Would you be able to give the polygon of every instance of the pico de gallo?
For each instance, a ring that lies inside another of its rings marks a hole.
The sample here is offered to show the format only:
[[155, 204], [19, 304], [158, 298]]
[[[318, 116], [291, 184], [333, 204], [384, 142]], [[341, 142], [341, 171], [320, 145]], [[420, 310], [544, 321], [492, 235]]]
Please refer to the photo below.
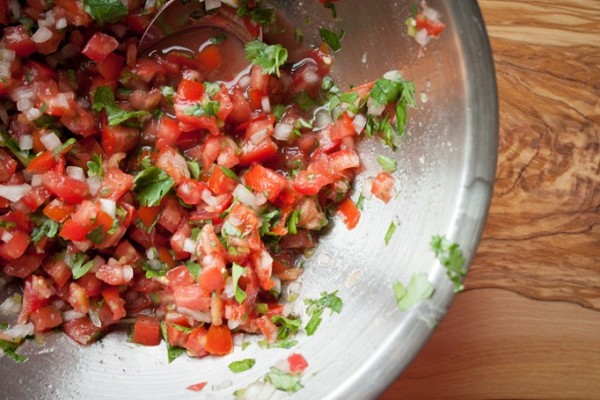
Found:
[[[279, 44], [261, 42], [262, 31], [275, 15], [262, 2], [244, 1], [238, 9], [217, 2], [220, 8], [208, 11], [240, 17], [252, 39], [240, 45], [245, 66], [235, 75], [225, 77], [232, 46], [224, 32], [216, 31], [199, 48], [139, 53], [137, 42], [162, 2], [96, 0], [0, 1], [0, 175], [0, 263], [3, 281], [20, 280], [23, 292], [5, 306], [18, 312], [18, 325], [0, 331], [0, 341], [18, 343], [26, 336], [60, 328], [76, 342], [86, 346], [122, 323], [132, 324], [130, 340], [143, 345], [157, 345], [164, 339], [170, 349], [179, 349], [194, 357], [230, 354], [235, 332], [259, 333], [271, 344], [281, 338], [281, 330], [294, 326], [281, 301], [282, 285], [298, 278], [304, 269], [295, 260], [315, 248], [319, 234], [336, 212], [351, 230], [359, 222], [360, 210], [349, 196], [362, 163], [355, 147], [361, 136], [377, 136], [394, 150], [406, 126], [407, 107], [415, 107], [414, 87], [394, 70], [375, 82], [342, 92], [329, 77], [332, 58], [327, 44], [307, 50], [301, 60], [289, 62], [287, 49]], [[382, 172], [372, 180], [371, 193], [387, 203], [394, 194], [394, 180], [388, 172]]]

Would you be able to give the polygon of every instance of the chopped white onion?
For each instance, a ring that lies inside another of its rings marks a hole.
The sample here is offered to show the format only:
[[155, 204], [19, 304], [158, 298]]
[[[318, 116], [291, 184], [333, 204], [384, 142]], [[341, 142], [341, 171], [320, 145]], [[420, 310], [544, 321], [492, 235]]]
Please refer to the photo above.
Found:
[[232, 380], [226, 379], [217, 384], [213, 384], [212, 387], [213, 391], [218, 391], [226, 389], [232, 386], [233, 384]]
[[84, 171], [82, 168], [75, 166], [69, 166], [67, 167], [66, 168], [66, 174], [70, 177], [77, 180], [81, 181], [85, 181], [86, 180]]
[[127, 282], [131, 281], [132, 277], [133, 279], [134, 273], [133, 268], [129, 265], [124, 265], [122, 269], [122, 271], [123, 279]]
[[42, 20], [37, 20], [40, 25], [39, 29], [32, 35], [31, 39], [36, 43], [42, 43], [46, 42], [52, 38], [53, 34], [47, 27], [43, 26]]
[[238, 186], [234, 189], [233, 194], [234, 198], [236, 198], [242, 203], [256, 210], [259, 208], [254, 194], [249, 191], [244, 185], [238, 183]]
[[183, 247], [183, 251], [184, 251], [191, 254], [194, 253], [196, 245], [196, 244], [191, 238], [188, 238], [184, 239]]
[[221, 2], [232, 7], [237, 8], [239, 7], [239, 0], [221, 0]]
[[354, 128], [356, 133], [359, 134], [362, 132], [365, 127], [367, 122], [367, 118], [362, 114], [358, 114], [354, 119], [352, 124]]
[[316, 112], [315, 119], [313, 126], [315, 130], [320, 130], [325, 128], [334, 122], [328, 110], [322, 109]]
[[265, 113], [269, 113], [271, 112], [271, 108], [270, 101], [268, 96], [263, 96], [261, 100], [261, 104], [262, 108]]
[[201, 198], [207, 205], [211, 206], [215, 206], [219, 204], [219, 200], [214, 196], [213, 197], [211, 193], [208, 189], [204, 189], [201, 193]]
[[[276, 276], [272, 275], [270, 278], [274, 285], [271, 289], [273, 291], [277, 293], [281, 293], [281, 280]], [[261, 262], [267, 262], [268, 264], [272, 264], [272, 259], [268, 252], [264, 251], [262, 253]]]
[[205, 4], [206, 10], [207, 11], [221, 7], [221, 1], [219, 0], [205, 0]]
[[114, 200], [110, 199], [100, 199], [101, 209], [106, 213], [109, 215], [114, 219], [116, 216], [116, 203]]
[[33, 136], [31, 135], [21, 135], [19, 138], [19, 146], [21, 150], [29, 150], [33, 148]]
[[28, 323], [23, 325], [22, 324], [18, 324], [10, 328], [3, 331], [3, 335], [8, 337], [12, 339], [18, 339], [23, 338], [27, 336], [33, 335], [34, 331], [34, 327], [32, 323]]
[[226, 298], [233, 298], [235, 294], [235, 288], [233, 284], [233, 281], [231, 277], [227, 277], [225, 287], [223, 293], [224, 294]]
[[233, 330], [240, 326], [241, 324], [241, 320], [236, 320], [232, 318], [229, 318], [227, 321], [228, 328], [231, 330]]
[[370, 96], [367, 102], [368, 109], [367, 107], [367, 113], [370, 115], [376, 116], [380, 116], [383, 112], [385, 109], [385, 105], [374, 102], [372, 98]]
[[40, 140], [44, 146], [47, 150], [52, 151], [61, 146], [62, 143], [58, 137], [54, 132], [50, 132], [40, 137]]
[[256, 145], [259, 144], [265, 140], [268, 136], [268, 134], [266, 128], [255, 133], [250, 137], [250, 141], [254, 144]]
[[14, 314], [18, 314], [21, 310], [21, 303], [15, 300], [15, 296], [12, 296], [8, 298], [0, 305], [0, 312], [1, 312], [6, 315]]
[[398, 82], [402, 81], [403, 79], [401, 72], [397, 70], [389, 70], [391, 71], [387, 71], [383, 76], [385, 79]]
[[242, 346], [244, 342], [245, 336], [243, 333], [238, 333], [233, 335], [233, 341], [235, 346]]
[[149, 260], [153, 260], [157, 257], [156, 256], [154, 248], [150, 248], [146, 250], [146, 256], [148, 259]]
[[289, 301], [291, 301], [295, 300], [300, 293], [301, 291], [302, 285], [300, 282], [294, 281], [287, 286], [287, 296]]
[[31, 176], [31, 186], [33, 187], [37, 187], [42, 185], [43, 183], [43, 175], [41, 174], [36, 174]]
[[21, 184], [17, 185], [0, 185], [0, 196], [12, 202], [16, 202], [22, 198], [26, 194], [31, 190], [31, 186], [28, 184]]
[[286, 318], [292, 313], [293, 308], [293, 304], [291, 303], [286, 303], [283, 308], [282, 311], [282, 316]]
[[32, 99], [35, 95], [35, 91], [36, 91], [35, 87], [31, 86], [21, 86], [14, 89], [10, 92], [10, 96], [13, 101], [17, 102], [22, 99]]
[[4, 242], [8, 242], [13, 238], [13, 234], [7, 231], [4, 231], [0, 237], [0, 239]]
[[62, 299], [58, 299], [54, 301], [53, 300], [52, 305], [53, 305], [58, 309], [64, 308], [63, 307], [67, 304]]
[[209, 323], [212, 321], [210, 314], [203, 312], [197, 311], [182, 307], [177, 307], [177, 311], [195, 320], [196, 321], [202, 322]]
[[0, 59], [4, 61], [11, 62], [15, 60], [16, 54], [14, 50], [3, 48], [4, 49], [0, 49]]
[[251, 78], [248, 74], [241, 76], [237, 83], [239, 87], [243, 89], [247, 88], [250, 84], [251, 82]]
[[244, 395], [244, 400], [267, 400], [272, 397], [276, 390], [275, 386], [268, 382], [254, 382], [248, 386], [245, 390]]
[[281, 122], [275, 125], [274, 130], [273, 137], [278, 140], [284, 141], [288, 141], [291, 138], [293, 129], [293, 125]]
[[40, 110], [36, 108], [31, 108], [27, 110], [24, 113], [26, 117], [29, 121], [34, 121], [40, 117], [41, 117], [42, 114]]
[[86, 315], [85, 314], [78, 312], [74, 310], [68, 310], [63, 313], [63, 320], [66, 322], [77, 319], [82, 318]]
[[371, 199], [372, 197], [372, 179], [367, 179], [369, 180], [365, 180], [362, 186], [361, 191], [362, 196], [367, 200]]
[[94, 326], [98, 327], [98, 328], [102, 327], [102, 323], [96, 310], [92, 309], [90, 309], [88, 313], [90, 320]]
[[98, 176], [92, 176], [87, 178], [87, 181], [90, 193], [93, 196], [97, 195], [100, 190], [102, 186], [102, 178]]
[[306, 83], [310, 84], [314, 84], [318, 82], [319, 82], [320, 78], [318, 74], [317, 74], [315, 70], [317, 68], [307, 68], [303, 73], [302, 78]]
[[424, 28], [420, 30], [415, 34], [415, 39], [419, 45], [424, 46], [428, 43], [429, 40], [427, 30]]
[[274, 367], [285, 373], [291, 373], [290, 365], [288, 360], [286, 359], [280, 359], [274, 366]]
[[55, 26], [58, 29], [63, 29], [67, 27], [67, 20], [64, 18], [60, 18], [56, 21]]
[[0, 77], [10, 77], [11, 75], [11, 67], [10, 63], [6, 62], [0, 62]]

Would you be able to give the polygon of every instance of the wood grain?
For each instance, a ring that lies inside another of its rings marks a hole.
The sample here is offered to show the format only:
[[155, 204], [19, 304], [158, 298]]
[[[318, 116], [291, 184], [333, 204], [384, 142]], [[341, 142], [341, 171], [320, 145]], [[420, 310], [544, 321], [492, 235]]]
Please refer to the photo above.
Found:
[[381, 399], [600, 399], [600, 2], [596, 0], [531, 1], [481, 0], [480, 4], [489, 33], [495, 60], [500, 102], [500, 136], [497, 178], [488, 223], [471, 271], [466, 281], [467, 290], [459, 295], [449, 314], [424, 350], [398, 381], [383, 395]]

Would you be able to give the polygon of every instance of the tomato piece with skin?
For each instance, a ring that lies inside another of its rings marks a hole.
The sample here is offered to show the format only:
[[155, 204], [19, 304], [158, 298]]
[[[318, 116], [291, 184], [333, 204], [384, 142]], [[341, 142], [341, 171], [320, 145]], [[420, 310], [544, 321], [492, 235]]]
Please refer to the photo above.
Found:
[[[8, 241], [0, 243], [0, 256], [7, 260], [15, 260], [21, 257], [25, 252], [31, 241], [30, 236], [25, 232], [21, 230], [16, 230], [12, 232], [12, 237]], [[25, 279], [25, 276], [20, 277]]]
[[45, 108], [44, 113], [52, 116], [56, 116], [60, 117], [65, 116], [74, 115], [77, 109], [77, 104], [75, 100], [75, 94], [71, 92], [65, 93], [61, 93], [58, 88], [57, 83], [53, 80], [46, 80], [38, 83], [36, 98], [37, 96], [36, 107], [40, 109]]
[[94, 325], [88, 317], [84, 317], [65, 322], [63, 330], [68, 336], [76, 342], [82, 345], [86, 345], [91, 343], [101, 336], [103, 329]]
[[178, 140], [181, 134], [178, 122], [174, 119], [167, 116], [163, 116], [160, 121], [157, 133], [156, 140], [156, 149], [161, 150], [165, 147], [172, 147], [176, 146]]
[[188, 337], [184, 347], [185, 347], [192, 356], [197, 357], [202, 357], [208, 355], [206, 348], [207, 343], [208, 335], [207, 329], [203, 327], [199, 327], [192, 330]]
[[198, 82], [190, 80], [182, 79], [178, 86], [177, 93], [177, 98], [186, 101], [199, 101], [204, 93], [204, 85]]
[[213, 324], [208, 330], [206, 341], [206, 351], [213, 355], [225, 355], [230, 353], [233, 349], [233, 340], [231, 332], [227, 326], [217, 326]]
[[250, 122], [246, 130], [245, 134], [245, 138], [249, 140], [253, 138], [256, 135], [263, 135], [272, 136], [274, 128], [275, 118], [272, 114], [268, 114], [265, 118], [263, 118]]
[[102, 61], [97, 63], [97, 68], [99, 73], [105, 78], [109, 80], [114, 80], [118, 78], [122, 69], [124, 62], [124, 58], [114, 53], [109, 53]]
[[111, 288], [103, 289], [101, 293], [105, 303], [113, 314], [113, 318], [115, 322], [125, 317], [126, 315], [126, 311], [124, 306], [126, 302], [120, 296], [118, 287], [109, 287]]
[[168, 271], [166, 275], [170, 287], [174, 288], [195, 283], [195, 279], [189, 271], [184, 265], [182, 265]]
[[12, 261], [10, 261], [4, 266], [3, 271], [6, 275], [18, 277], [24, 279], [26, 278], [37, 270], [41, 264], [43, 259], [43, 255], [24, 255]]
[[184, 331], [175, 325], [175, 323], [169, 322], [165, 322], [167, 330], [167, 339], [170, 346], [185, 348], [186, 344], [189, 339], [190, 333]]
[[218, 195], [222, 194], [231, 193], [238, 184], [236, 180], [231, 177], [226, 175], [222, 168], [222, 167], [215, 166], [211, 171], [211, 175], [207, 183], [209, 188], [213, 193]]
[[185, 159], [178, 151], [173, 148], [165, 145], [160, 151], [156, 162], [156, 166], [164, 170], [174, 181], [177, 186], [185, 179], [190, 179], [190, 173]]
[[208, 186], [205, 183], [191, 179], [184, 179], [177, 189], [177, 197], [181, 199], [185, 203], [191, 205], [197, 205], [202, 201], [201, 196], [203, 191], [208, 190]]
[[63, 200], [69, 203], [79, 203], [85, 199], [89, 194], [88, 186], [86, 182], [83, 182], [65, 175], [62, 175], [52, 171], [50, 171], [43, 174], [42, 181], [45, 187], [52, 193]]
[[89, 311], [90, 305], [89, 295], [85, 289], [76, 283], [72, 282], [69, 286], [69, 293], [67, 301], [72, 306], [75, 311], [85, 314]]
[[157, 223], [172, 233], [176, 232], [183, 217], [184, 210], [183, 209], [175, 197], [166, 197], [161, 204], [162, 212]]
[[58, 163], [54, 156], [52, 152], [48, 151], [44, 151], [44, 152], [36, 156], [29, 164], [26, 169], [26, 171], [34, 174], [38, 174], [46, 172], [51, 170]]
[[265, 337], [268, 343], [275, 343], [277, 340], [278, 327], [272, 322], [270, 318], [266, 316], [262, 316], [256, 320], [256, 324], [261, 332]]
[[65, 222], [60, 231], [59, 236], [67, 240], [77, 241], [81, 241], [86, 240], [88, 234], [90, 230], [90, 228], [72, 219], [70, 219]]
[[255, 145], [251, 140], [246, 140], [242, 143], [241, 150], [239, 157], [239, 165], [246, 166], [252, 164], [253, 162], [262, 163], [272, 159], [277, 155], [278, 145], [270, 138], [268, 137], [261, 142]]
[[393, 195], [394, 189], [394, 178], [389, 174], [384, 172], [380, 172], [375, 178], [372, 183], [371, 192], [378, 198], [386, 203], [390, 201]]
[[43, 186], [39, 186], [31, 189], [26, 195], [21, 198], [21, 201], [33, 212], [35, 211], [48, 200], [50, 199], [51, 195], [49, 191]]
[[422, 11], [415, 15], [416, 29], [418, 31], [422, 29], [426, 30], [428, 36], [437, 37], [441, 34], [441, 32], [445, 29], [446, 25], [440, 21], [428, 18], [426, 14]]
[[189, 386], [186, 387], [186, 389], [191, 391], [198, 392], [204, 389], [204, 388], [207, 384], [207, 382], [198, 382], [200, 383], [193, 384]]
[[304, 170], [299, 173], [296, 178], [293, 184], [294, 189], [299, 193], [307, 195], [314, 195], [318, 194], [321, 189], [325, 186], [333, 182], [331, 178], [325, 175], [315, 172], [311, 172]]
[[219, 45], [208, 45], [201, 51], [196, 55], [196, 59], [198, 62], [201, 71], [209, 71], [217, 69], [222, 65], [223, 61]]
[[61, 312], [53, 305], [49, 305], [44, 307], [40, 308], [32, 313], [29, 317], [34, 326], [34, 330], [36, 333], [43, 332], [56, 327], [63, 323]]
[[0, 183], [6, 182], [13, 176], [15, 172], [17, 167], [17, 163], [4, 149], [0, 149]]
[[132, 342], [147, 346], [154, 346], [160, 344], [160, 323], [158, 318], [146, 315], [137, 315], [133, 328]]
[[280, 174], [268, 168], [262, 166], [258, 164], [254, 164], [243, 177], [245, 184], [249, 186], [254, 192], [261, 193], [265, 195], [269, 201], [274, 202], [287, 185], [287, 180]]
[[92, 60], [97, 62], [101, 62], [105, 60], [109, 54], [113, 53], [117, 48], [119, 46], [119, 42], [113, 37], [106, 34], [100, 32], [96, 32], [90, 39], [86, 44], [82, 51], [82, 55], [83, 54]]
[[115, 167], [111, 167], [106, 170], [103, 179], [101, 188], [99, 194], [101, 197], [111, 199], [117, 201], [134, 187], [134, 177], [126, 173]]
[[62, 223], [71, 215], [75, 212], [75, 206], [64, 201], [59, 199], [54, 199], [45, 206], [42, 212], [47, 217], [57, 222]]
[[187, 218], [183, 218], [177, 230], [171, 238], [170, 241], [171, 249], [173, 250], [174, 256], [176, 260], [186, 259], [190, 257], [189, 251], [185, 251], [184, 247], [186, 239], [190, 237], [191, 233], [191, 227], [189, 223]]
[[6, 43], [6, 47], [11, 50], [15, 51], [16, 55], [23, 58], [29, 57], [30, 55], [36, 51], [36, 47], [35, 43], [23, 25], [19, 26], [7, 27], [4, 28], [4, 36]]
[[62, 287], [66, 285], [72, 275], [71, 270], [64, 260], [60, 259], [54, 260], [49, 260], [44, 263], [43, 266], [44, 271], [51, 277], [58, 287]]
[[291, 372], [295, 374], [299, 374], [303, 372], [308, 366], [308, 362], [306, 360], [302, 355], [297, 353], [292, 353], [287, 359], [289, 366]]
[[101, 294], [102, 289], [105, 287], [105, 284], [95, 276], [95, 273], [91, 272], [85, 275], [77, 280], [77, 284], [82, 288], [89, 297], [95, 297]]
[[94, 115], [79, 104], [77, 103], [74, 115], [66, 115], [62, 116], [60, 122], [68, 129], [72, 132], [83, 136], [84, 137], [88, 137], [96, 134], [99, 130], [99, 125]]
[[353, 229], [358, 223], [360, 219], [360, 212], [354, 203], [350, 198], [346, 198], [338, 207], [337, 213], [340, 217], [346, 226], [349, 230]]
[[218, 268], [204, 268], [198, 280], [199, 284], [207, 291], [211, 292], [219, 290], [223, 290], [225, 286], [225, 280], [223, 276], [223, 272]]
[[44, 278], [36, 275], [31, 275], [26, 278], [23, 293], [23, 297], [21, 311], [18, 318], [18, 323], [25, 323], [27, 320], [30, 314], [47, 305], [52, 294], [52, 291], [49, 285]]
[[189, 285], [184, 285], [174, 288], [173, 293], [177, 307], [182, 307], [197, 311], [207, 311], [210, 306], [210, 294], [198, 284], [187, 284]]
[[102, 126], [102, 134], [101, 139], [102, 147], [107, 154], [111, 155], [120, 152], [128, 152], [136, 148], [140, 137], [140, 132], [137, 128], [118, 125], [112, 127], [108, 125], [107, 121], [103, 121]]

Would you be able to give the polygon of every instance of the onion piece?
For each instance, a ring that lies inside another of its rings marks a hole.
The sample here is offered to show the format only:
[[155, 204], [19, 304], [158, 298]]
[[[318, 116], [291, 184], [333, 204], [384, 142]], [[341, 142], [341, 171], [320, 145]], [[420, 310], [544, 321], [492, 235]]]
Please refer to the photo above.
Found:
[[42, 185], [43, 183], [43, 175], [41, 174], [33, 174], [31, 178], [31, 186], [33, 187], [37, 187]]
[[231, 380], [227, 379], [224, 380], [217, 384], [213, 384], [212, 387], [213, 391], [218, 391], [226, 389], [232, 386], [233, 386], [233, 382]]
[[0, 306], [0, 312], [7, 315], [12, 314], [18, 314], [21, 310], [21, 301], [17, 301], [17, 299], [21, 297], [19, 295], [18, 297], [14, 295], [5, 300]]
[[278, 140], [284, 141], [288, 141], [291, 138], [293, 130], [293, 125], [285, 123], [280, 122], [275, 125], [274, 130], [273, 137]]
[[108, 199], [100, 199], [101, 209], [106, 213], [112, 217], [114, 220], [116, 217], [116, 203], [114, 200]]
[[184, 240], [183, 247], [183, 251], [187, 252], [188, 253], [193, 254], [195, 250], [196, 244], [191, 238], [187, 238]]
[[37, 20], [40, 25], [39, 29], [31, 36], [31, 39], [36, 43], [40, 44], [48, 41], [52, 38], [53, 34], [47, 27], [43, 26], [40, 26], [44, 23], [40, 22], [43, 20]]
[[177, 307], [177, 311], [195, 320], [200, 322], [211, 323], [211, 318], [210, 314], [203, 312], [197, 311], [182, 307]]
[[32, 323], [28, 323], [23, 325], [22, 324], [18, 324], [10, 328], [3, 331], [3, 335], [12, 339], [17, 340], [34, 334], [34, 327]]
[[50, 132], [40, 137], [40, 140], [44, 146], [47, 150], [52, 151], [61, 146], [62, 143], [58, 137], [54, 132]]
[[317, 111], [315, 115], [315, 120], [313, 126], [315, 130], [320, 130], [325, 128], [331, 124], [333, 123], [333, 119], [329, 111], [324, 109], [320, 109], [322, 110]]
[[264, 141], [268, 136], [268, 134], [266, 128], [255, 133], [250, 137], [250, 141], [254, 144], [256, 145]]
[[21, 150], [29, 150], [33, 148], [33, 136], [31, 135], [21, 135], [19, 138], [19, 146]]
[[78, 312], [74, 310], [68, 310], [63, 313], [63, 320], [66, 322], [77, 319], [82, 318], [86, 315], [85, 314]]
[[22, 198], [26, 194], [31, 190], [31, 186], [28, 184], [10, 185], [6, 185], [0, 184], [0, 196], [12, 202], [16, 202]]
[[361, 195], [362, 195], [364, 199], [368, 200], [372, 198], [372, 179], [368, 179], [364, 181], [364, 182], [361, 189]]
[[244, 395], [244, 399], [249, 400], [267, 400], [272, 397], [276, 390], [275, 386], [268, 382], [254, 382], [248, 386], [245, 390]]
[[359, 134], [362, 132], [365, 127], [367, 123], [367, 118], [362, 114], [357, 114], [352, 123], [356, 133]]
[[102, 186], [102, 178], [98, 176], [92, 176], [87, 178], [87, 181], [90, 193], [93, 196], [97, 195], [100, 190]]
[[205, 0], [205, 5], [206, 11], [207, 11], [221, 7], [221, 5], [222, 5], [220, 0]]
[[16, 52], [14, 50], [3, 48], [4, 49], [0, 49], [0, 60], [6, 61], [10, 63], [10, 62], [14, 61], [16, 56]]
[[68, 176], [72, 178], [80, 181], [84, 181], [86, 180], [84, 171], [82, 168], [75, 166], [68, 166], [65, 171]]
[[232, 193], [235, 199], [236, 198], [242, 203], [256, 210], [259, 208], [255, 195], [248, 190], [244, 185], [240, 184], [239, 183]]
[[12, 239], [14, 235], [11, 233], [7, 231], [4, 231], [0, 237], [0, 239], [4, 242], [8, 242]]
[[42, 114], [40, 110], [36, 108], [31, 108], [27, 110], [24, 113], [26, 117], [29, 121], [34, 121], [40, 117], [41, 117]]
[[262, 108], [265, 113], [269, 113], [271, 112], [271, 108], [270, 101], [268, 96], [263, 96], [261, 100], [261, 104]]

